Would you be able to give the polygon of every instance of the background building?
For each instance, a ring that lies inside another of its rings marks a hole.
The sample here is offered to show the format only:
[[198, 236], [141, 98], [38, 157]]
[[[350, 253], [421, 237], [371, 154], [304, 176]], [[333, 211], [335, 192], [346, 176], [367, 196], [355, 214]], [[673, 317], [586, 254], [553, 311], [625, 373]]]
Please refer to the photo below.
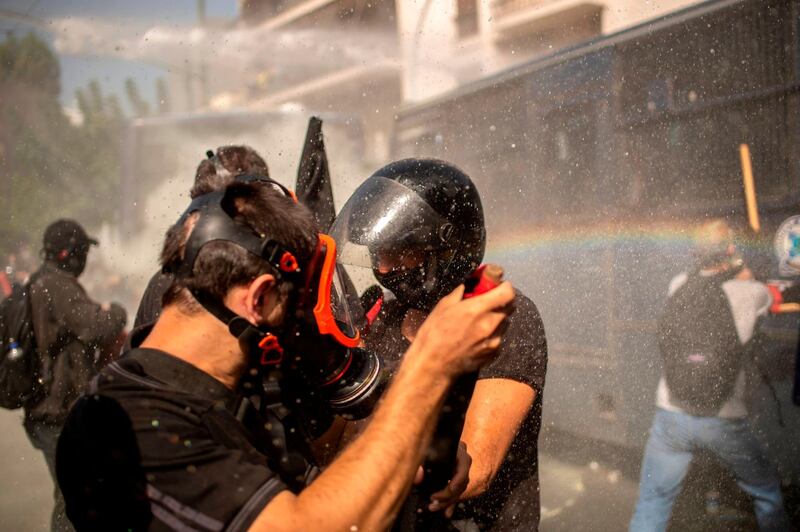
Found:
[[[241, 102], [260, 110], [299, 107], [316, 112], [335, 112], [358, 116], [364, 127], [367, 158], [377, 164], [389, 158], [389, 140], [396, 111], [403, 103], [425, 100], [510, 67], [602, 35], [615, 32], [698, 2], [690, 0], [665, 0], [658, 2], [631, 0], [584, 1], [578, 0], [239, 0], [240, 26], [263, 30], [307, 43], [307, 47], [298, 46], [296, 62], [285, 64], [267, 50], [246, 86], [246, 94], [232, 98], [218, 94], [216, 103]], [[326, 42], [335, 43], [334, 54], [325, 53]], [[304, 51], [319, 55], [309, 62]]]

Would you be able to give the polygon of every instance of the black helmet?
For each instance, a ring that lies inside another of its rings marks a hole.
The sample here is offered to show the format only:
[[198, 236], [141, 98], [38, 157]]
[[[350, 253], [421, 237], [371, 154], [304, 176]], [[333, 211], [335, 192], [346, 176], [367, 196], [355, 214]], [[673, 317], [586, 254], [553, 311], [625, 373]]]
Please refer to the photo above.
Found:
[[485, 225], [480, 197], [470, 178], [458, 168], [441, 160], [412, 158], [394, 162], [378, 170], [355, 191], [337, 217], [331, 231], [339, 246], [339, 260], [346, 266], [369, 266], [380, 284], [391, 291], [401, 303], [423, 309], [431, 308], [440, 298], [461, 283], [482, 261], [485, 248]]

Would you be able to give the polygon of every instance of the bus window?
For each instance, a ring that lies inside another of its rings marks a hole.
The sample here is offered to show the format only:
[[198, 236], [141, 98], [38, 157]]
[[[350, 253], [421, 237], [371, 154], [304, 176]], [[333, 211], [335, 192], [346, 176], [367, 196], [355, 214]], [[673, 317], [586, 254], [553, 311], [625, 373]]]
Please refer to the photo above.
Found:
[[785, 115], [768, 109], [782, 103], [765, 101], [721, 108], [689, 115], [669, 121], [657, 120], [629, 129], [627, 148], [630, 172], [641, 184], [640, 200], [643, 209], [656, 210], [680, 207], [700, 209], [740, 205], [742, 193], [739, 147], [740, 143], [748, 143], [753, 154], [753, 164], [757, 179], [759, 196], [766, 199], [784, 197], [791, 193], [791, 180], [787, 179], [788, 163], [785, 156], [787, 139]]
[[542, 128], [536, 133], [532, 146], [534, 158], [534, 182], [533, 187], [542, 205], [549, 205], [549, 215], [555, 216], [569, 212], [586, 212], [596, 206], [597, 188], [595, 158], [596, 140], [594, 112], [594, 104], [590, 102], [556, 109], [544, 115], [537, 125]]

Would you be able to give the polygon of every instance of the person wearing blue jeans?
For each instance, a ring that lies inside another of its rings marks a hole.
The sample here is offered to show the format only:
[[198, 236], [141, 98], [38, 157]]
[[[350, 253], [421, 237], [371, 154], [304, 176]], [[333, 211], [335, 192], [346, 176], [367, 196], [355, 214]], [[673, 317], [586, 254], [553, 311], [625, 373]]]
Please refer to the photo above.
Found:
[[641, 477], [639, 498], [630, 528], [631, 532], [666, 530], [672, 506], [680, 490], [694, 452], [701, 450], [710, 451], [733, 472], [741, 489], [753, 497], [753, 505], [760, 529], [766, 531], [789, 530], [788, 521], [784, 510], [779, 478], [768, 460], [760, 443], [755, 436], [748, 421], [743, 418], [697, 417], [685, 413], [657, 409], [644, 456]]
[[[630, 532], [666, 531], [673, 504], [680, 491], [693, 454], [701, 449], [713, 453], [734, 474], [740, 487], [753, 498], [753, 505], [759, 528], [765, 531], [788, 531], [790, 527], [783, 503], [779, 476], [769, 461], [763, 447], [748, 422], [745, 400], [745, 372], [739, 368], [731, 393], [713, 416], [691, 415], [684, 410], [681, 400], [672, 395], [664, 374], [659, 381], [656, 401], [657, 409], [644, 453], [638, 499], [630, 526]], [[719, 286], [728, 300], [739, 343], [747, 344], [754, 334], [758, 318], [768, 312], [772, 299], [767, 287], [753, 279], [750, 270], [743, 266], [736, 252], [730, 227], [722, 220], [713, 220], [701, 226], [696, 236], [695, 251], [698, 261], [698, 275], [707, 277], [723, 275]], [[682, 273], [673, 279], [669, 288], [670, 298], [688, 281], [689, 273]]]

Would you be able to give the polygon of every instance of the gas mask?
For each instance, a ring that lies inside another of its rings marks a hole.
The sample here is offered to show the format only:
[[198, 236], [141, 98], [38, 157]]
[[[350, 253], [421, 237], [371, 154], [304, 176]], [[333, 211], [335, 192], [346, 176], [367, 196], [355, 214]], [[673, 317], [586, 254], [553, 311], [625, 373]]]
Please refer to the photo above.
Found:
[[286, 248], [267, 235], [258, 234], [250, 228], [234, 221], [223, 208], [224, 192], [214, 192], [195, 198], [178, 223], [184, 224], [188, 216], [197, 213], [198, 218], [186, 243], [183, 261], [173, 274], [179, 277], [191, 277], [195, 261], [202, 247], [210, 242], [221, 241], [232, 243], [261, 258], [269, 265], [278, 281], [292, 283], [288, 305], [290, 311], [279, 326], [256, 325], [227, 308], [222, 301], [205, 291], [192, 289], [192, 295], [206, 310], [226, 325], [231, 334], [238, 339], [242, 352], [248, 356], [251, 373], [308, 388], [306, 392], [324, 400], [334, 413], [355, 419], [368, 415], [379, 397], [385, 383], [380, 359], [372, 353], [360, 348], [360, 337], [354, 319], [361, 311], [351, 308], [353, 301], [344, 291], [346, 286], [336, 265], [336, 244], [331, 237], [320, 233], [314, 255], [306, 264], [301, 264], [292, 250]]

